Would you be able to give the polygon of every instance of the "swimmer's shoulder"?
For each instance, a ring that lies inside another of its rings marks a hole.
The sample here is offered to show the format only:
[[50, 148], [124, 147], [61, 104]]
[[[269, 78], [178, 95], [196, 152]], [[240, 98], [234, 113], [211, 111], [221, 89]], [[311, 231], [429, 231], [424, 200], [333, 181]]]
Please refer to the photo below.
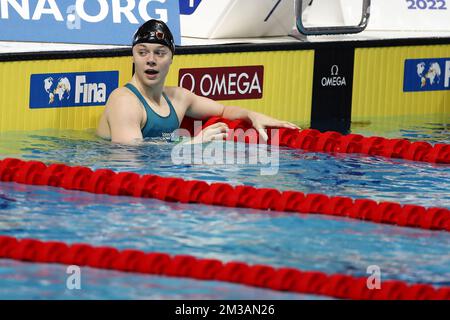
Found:
[[131, 99], [136, 97], [128, 88], [124, 87], [119, 87], [112, 91], [108, 99], [108, 103], [111, 102], [122, 101], [130, 99], [130, 100], [134, 100], [136, 99]]
[[135, 123], [142, 127], [142, 123], [144, 122], [144, 110], [138, 99], [131, 91], [124, 87], [120, 87], [112, 91], [105, 106], [105, 108], [100, 118], [97, 130], [97, 135], [105, 139], [110, 139], [111, 135], [110, 127], [112, 123], [125, 120], [131, 123]]
[[164, 91], [173, 104], [179, 106], [179, 107], [186, 106], [190, 105], [190, 103], [195, 95], [195, 94], [185, 88], [173, 86], [166, 86], [165, 88], [164, 86]]
[[112, 91], [110, 95], [106, 104], [106, 111], [120, 109], [124, 108], [140, 110], [141, 109], [139, 100], [130, 90], [125, 87], [119, 87]]
[[176, 98], [189, 96], [194, 94], [192, 92], [182, 87], [176, 86], [165, 86], [164, 88], [164, 92], [170, 97], [172, 96]]
[[143, 109], [142, 105], [136, 96], [128, 89], [124, 87], [121, 87], [114, 90], [110, 95], [107, 102], [105, 109], [105, 114], [108, 121], [112, 117], [122, 117], [138, 119], [142, 123]]

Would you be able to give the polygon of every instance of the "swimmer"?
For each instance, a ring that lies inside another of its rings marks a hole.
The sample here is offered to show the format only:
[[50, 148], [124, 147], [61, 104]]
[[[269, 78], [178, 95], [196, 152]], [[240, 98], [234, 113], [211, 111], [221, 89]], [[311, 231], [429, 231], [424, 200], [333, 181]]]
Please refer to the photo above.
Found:
[[[133, 37], [132, 50], [135, 73], [130, 81], [123, 87], [114, 90], [111, 94], [98, 124], [97, 135], [114, 143], [129, 144], [139, 144], [147, 137], [167, 137], [178, 128], [185, 116], [202, 120], [217, 116], [231, 120], [242, 119], [248, 121], [260, 134], [265, 141], [269, 138], [264, 129], [268, 127], [280, 127], [297, 129], [297, 126], [286, 121], [281, 121], [265, 115], [235, 106], [225, 106], [211, 99], [199, 96], [182, 87], [165, 87], [165, 81], [174, 57], [175, 49], [173, 36], [167, 25], [163, 22], [158, 20], [149, 20], [140, 27]], [[228, 126], [223, 123], [216, 123], [204, 129], [188, 142], [195, 143], [201, 143], [213, 140], [223, 140], [227, 135]]]

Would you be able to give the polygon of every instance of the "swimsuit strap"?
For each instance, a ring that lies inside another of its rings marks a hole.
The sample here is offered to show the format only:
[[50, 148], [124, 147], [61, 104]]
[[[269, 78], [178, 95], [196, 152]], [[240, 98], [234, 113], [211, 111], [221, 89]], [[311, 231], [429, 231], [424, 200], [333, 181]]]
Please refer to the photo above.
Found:
[[164, 117], [155, 112], [150, 106], [146, 100], [136, 87], [132, 83], [128, 83], [124, 86], [133, 92], [143, 105], [146, 111], [147, 115], [147, 121], [145, 125], [141, 130], [144, 138], [147, 137], [153, 137], [160, 136], [164, 133], [170, 133], [179, 128], [179, 120], [173, 105], [170, 100], [164, 92], [162, 94], [164, 98], [169, 106], [170, 111], [169, 115]]

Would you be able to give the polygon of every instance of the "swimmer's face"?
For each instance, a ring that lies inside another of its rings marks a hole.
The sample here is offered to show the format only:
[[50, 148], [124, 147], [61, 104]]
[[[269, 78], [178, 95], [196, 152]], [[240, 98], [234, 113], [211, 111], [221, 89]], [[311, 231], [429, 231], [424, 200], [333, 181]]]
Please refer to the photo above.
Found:
[[144, 85], [151, 86], [158, 84], [163, 84], [173, 60], [172, 53], [168, 47], [160, 44], [144, 43], [133, 46], [133, 61], [135, 64], [135, 71], [138, 78]]

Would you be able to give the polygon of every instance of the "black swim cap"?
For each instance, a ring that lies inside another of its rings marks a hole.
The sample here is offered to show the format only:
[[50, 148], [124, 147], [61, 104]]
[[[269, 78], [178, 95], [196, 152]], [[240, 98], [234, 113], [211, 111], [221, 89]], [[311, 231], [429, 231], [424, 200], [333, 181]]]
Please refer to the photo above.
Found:
[[174, 55], [175, 48], [173, 36], [168, 26], [162, 21], [153, 19], [144, 23], [137, 31], [134, 36], [132, 45], [133, 47], [137, 44], [142, 43], [157, 43], [168, 47]]

